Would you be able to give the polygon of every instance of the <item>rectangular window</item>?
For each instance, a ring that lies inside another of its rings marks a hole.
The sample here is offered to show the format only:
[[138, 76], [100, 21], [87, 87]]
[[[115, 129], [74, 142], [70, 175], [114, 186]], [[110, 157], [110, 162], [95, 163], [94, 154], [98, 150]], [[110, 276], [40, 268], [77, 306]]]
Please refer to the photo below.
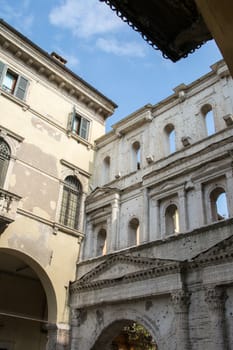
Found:
[[70, 115], [68, 123], [68, 130], [86, 140], [88, 140], [89, 135], [90, 121], [76, 113], [75, 108]]
[[9, 69], [7, 65], [0, 61], [0, 85], [2, 89], [22, 100], [24, 100], [26, 95], [26, 93], [28, 86], [28, 80], [22, 76], [19, 75], [10, 69]]

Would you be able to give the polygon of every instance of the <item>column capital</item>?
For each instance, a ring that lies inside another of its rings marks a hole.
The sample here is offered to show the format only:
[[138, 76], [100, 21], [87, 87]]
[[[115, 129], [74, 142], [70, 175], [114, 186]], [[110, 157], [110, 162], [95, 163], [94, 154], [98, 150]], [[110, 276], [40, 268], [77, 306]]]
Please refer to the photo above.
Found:
[[215, 310], [220, 309], [218, 310], [223, 310], [225, 306], [225, 302], [227, 298], [227, 296], [224, 289], [223, 289], [216, 287], [206, 287], [205, 290], [205, 301], [208, 305], [210, 310]]
[[171, 300], [175, 309], [176, 312], [186, 312], [188, 309], [190, 303], [190, 299], [191, 293], [187, 291], [181, 290], [177, 290], [179, 291], [172, 292], [171, 295]]
[[76, 327], [80, 327], [86, 320], [87, 316], [87, 311], [83, 309], [79, 309], [73, 308], [71, 311], [71, 322], [72, 326]]

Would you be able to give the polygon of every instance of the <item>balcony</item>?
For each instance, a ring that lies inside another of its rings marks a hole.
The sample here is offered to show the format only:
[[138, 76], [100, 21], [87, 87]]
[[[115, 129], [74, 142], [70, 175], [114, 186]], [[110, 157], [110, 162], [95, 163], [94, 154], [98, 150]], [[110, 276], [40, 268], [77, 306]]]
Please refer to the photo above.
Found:
[[15, 220], [18, 204], [21, 197], [18, 196], [10, 192], [0, 189], [0, 234], [3, 233], [3, 232], [8, 225]]

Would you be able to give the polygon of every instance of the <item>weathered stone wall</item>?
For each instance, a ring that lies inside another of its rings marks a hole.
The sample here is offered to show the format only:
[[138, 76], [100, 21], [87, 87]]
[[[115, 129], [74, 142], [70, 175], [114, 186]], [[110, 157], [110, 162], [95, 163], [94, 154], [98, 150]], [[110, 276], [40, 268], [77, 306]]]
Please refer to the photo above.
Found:
[[[211, 66], [212, 71], [187, 87], [183, 84], [174, 89], [174, 94], [155, 106], [147, 105], [113, 126], [113, 131], [97, 140], [96, 169], [93, 179], [94, 190], [86, 199], [86, 235], [77, 269], [76, 281], [72, 284], [70, 304], [73, 311], [71, 343], [71, 350], [110, 349], [112, 341], [128, 321], [134, 321], [145, 326], [157, 342], [158, 350], [203, 350], [219, 350], [232, 349], [232, 286], [233, 281], [232, 264], [232, 242], [233, 188], [232, 165], [233, 89], [232, 80], [223, 61]], [[220, 194], [225, 194], [225, 211], [218, 207], [217, 199]], [[212, 113], [214, 128], [211, 134], [206, 120], [208, 112]], [[106, 234], [105, 251], [99, 234], [103, 228]], [[175, 136], [169, 137], [174, 130]]]

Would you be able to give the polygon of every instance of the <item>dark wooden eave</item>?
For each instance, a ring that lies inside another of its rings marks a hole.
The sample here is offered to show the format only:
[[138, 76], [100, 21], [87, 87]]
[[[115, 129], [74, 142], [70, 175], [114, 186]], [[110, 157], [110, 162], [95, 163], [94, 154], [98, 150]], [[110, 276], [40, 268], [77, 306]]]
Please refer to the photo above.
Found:
[[198, 48], [204, 43], [213, 38], [206, 26], [198, 10], [194, 0], [107, 0], [99, 0], [108, 4], [117, 14], [135, 30], [141, 33], [142, 37], [153, 47], [162, 51], [164, 57], [169, 58], [175, 62], [191, 53]]

